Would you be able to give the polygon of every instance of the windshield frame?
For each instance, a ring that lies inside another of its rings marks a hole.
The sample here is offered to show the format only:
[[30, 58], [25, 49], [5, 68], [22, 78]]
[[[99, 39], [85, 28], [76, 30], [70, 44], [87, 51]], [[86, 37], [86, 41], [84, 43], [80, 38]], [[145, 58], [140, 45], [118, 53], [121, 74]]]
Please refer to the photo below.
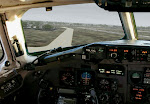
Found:
[[2, 50], [2, 56], [0, 56], [0, 63], [1, 61], [4, 57], [5, 54], [4, 51], [1, 41], [1, 38], [0, 41], [0, 46]]

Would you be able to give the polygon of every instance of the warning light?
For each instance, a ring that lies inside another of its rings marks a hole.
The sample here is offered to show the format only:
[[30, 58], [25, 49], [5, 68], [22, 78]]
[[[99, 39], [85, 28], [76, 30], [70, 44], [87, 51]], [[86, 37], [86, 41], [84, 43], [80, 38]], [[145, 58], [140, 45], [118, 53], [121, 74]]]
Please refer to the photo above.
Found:
[[110, 71], [106, 71], [106, 73], [110, 73]]
[[138, 92], [138, 89], [137, 88], [133, 88], [133, 90], [137, 90]]
[[142, 97], [142, 95], [140, 94], [135, 94], [137, 95], [135, 96]]
[[117, 52], [117, 49], [114, 49], [114, 52]]
[[109, 49], [110, 52], [117, 52], [117, 49]]
[[139, 89], [139, 91], [144, 91], [144, 89]]
[[135, 97], [135, 99], [141, 100], [143, 98]]
[[114, 50], [113, 49], [109, 49], [109, 51], [113, 52]]
[[146, 54], [148, 52], [146, 51], [142, 51], [143, 54]]
[[124, 50], [125, 53], [128, 53], [130, 51], [128, 50]]

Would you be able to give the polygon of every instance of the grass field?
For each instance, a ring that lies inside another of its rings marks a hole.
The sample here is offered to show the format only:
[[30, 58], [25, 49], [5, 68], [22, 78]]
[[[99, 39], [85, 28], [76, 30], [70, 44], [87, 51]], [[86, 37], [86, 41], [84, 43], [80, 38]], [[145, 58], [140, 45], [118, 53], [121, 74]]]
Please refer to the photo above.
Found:
[[[28, 47], [31, 46], [29, 47], [43, 46], [47, 45], [51, 42], [62, 33], [65, 29], [60, 27], [66, 27], [74, 29], [73, 37], [72, 41], [72, 45], [77, 45], [89, 43], [102, 41], [106, 41], [117, 40], [123, 38], [124, 34], [123, 30], [121, 26], [117, 26], [99, 25], [88, 24], [70, 23], [65, 23], [53, 22], [49, 22], [49, 24], [52, 24], [54, 28], [55, 29], [47, 31], [43, 30], [29, 29], [24, 29], [25, 36]], [[150, 31], [150, 27], [138, 27], [139, 39], [144, 40], [150, 40], [150, 35], [149, 37]], [[65, 42], [65, 39], [64, 40]]]
[[52, 39], [53, 40], [57, 37], [64, 31], [66, 30], [62, 28], [58, 28], [59, 31], [55, 30], [51, 31], [46, 31], [31, 29], [24, 29], [24, 32], [27, 45], [30, 46], [35, 47], [39, 46], [43, 46], [48, 45], [51, 41], [52, 43]]
[[[120, 39], [123, 37], [123, 31], [121, 27], [117, 26], [98, 25], [82, 24], [78, 24], [60, 23], [53, 23], [53, 25], [55, 28], [56, 29], [47, 31], [43, 30], [29, 29], [24, 29], [25, 36], [26, 40], [28, 46], [44, 46], [50, 43], [51, 42], [62, 33], [65, 29], [60, 27], [66, 27], [74, 29], [73, 37], [72, 41], [72, 45], [77, 45], [89, 43], [101, 41], [115, 40]], [[64, 40], [65, 42], [65, 39]]]

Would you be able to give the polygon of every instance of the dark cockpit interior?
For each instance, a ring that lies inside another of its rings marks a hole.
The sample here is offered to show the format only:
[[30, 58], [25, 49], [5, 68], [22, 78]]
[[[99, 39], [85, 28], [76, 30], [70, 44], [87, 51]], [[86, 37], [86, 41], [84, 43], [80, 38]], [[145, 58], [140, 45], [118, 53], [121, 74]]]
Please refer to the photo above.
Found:
[[[149, 64], [150, 60], [150, 56], [149, 41], [127, 40], [119, 40], [115, 41], [111, 41], [94, 43], [77, 47], [61, 52], [51, 55], [46, 54], [39, 58], [39, 62], [36, 67], [30, 64], [26, 66], [25, 69], [28, 69], [29, 72], [26, 77], [22, 79], [19, 74], [13, 77], [3, 84], [1, 85], [0, 92], [4, 94], [1, 97], [7, 98], [1, 101], [9, 104], [10, 100], [15, 100], [15, 104], [37, 104], [98, 104], [149, 104], [150, 100], [150, 66]], [[24, 85], [18, 90], [15, 88], [19, 88], [22, 83]], [[11, 92], [15, 92], [17, 90], [16, 94]], [[23, 80], [23, 83], [20, 82]]]

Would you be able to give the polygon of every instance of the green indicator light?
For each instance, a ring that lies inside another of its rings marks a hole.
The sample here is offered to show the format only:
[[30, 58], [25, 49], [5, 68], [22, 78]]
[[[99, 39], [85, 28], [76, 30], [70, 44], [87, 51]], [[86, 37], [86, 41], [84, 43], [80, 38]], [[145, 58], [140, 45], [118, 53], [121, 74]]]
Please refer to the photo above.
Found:
[[101, 52], [105, 51], [102, 49], [97, 50], [100, 52]]

